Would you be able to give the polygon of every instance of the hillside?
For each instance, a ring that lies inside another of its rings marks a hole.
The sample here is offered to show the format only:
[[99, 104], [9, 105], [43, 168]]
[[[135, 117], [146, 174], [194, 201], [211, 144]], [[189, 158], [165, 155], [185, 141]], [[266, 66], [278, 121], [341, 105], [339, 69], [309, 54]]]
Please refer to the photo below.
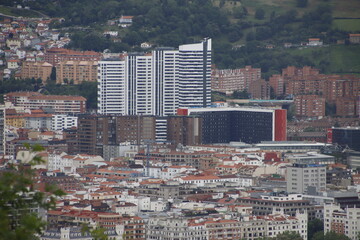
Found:
[[[359, 57], [353, 52], [358, 50], [357, 46], [335, 45], [339, 42], [347, 42], [348, 34], [360, 32], [360, 2], [356, 0], [235, 0], [112, 0], [67, 0], [59, 1], [40, 0], [36, 1], [24, 1], [24, 5], [53, 17], [65, 17], [64, 23], [55, 27], [71, 33], [72, 42], [69, 47], [78, 49], [102, 51], [107, 48], [114, 52], [127, 51], [141, 51], [140, 44], [147, 41], [154, 46], [171, 46], [176, 47], [180, 44], [190, 43], [206, 37], [213, 37], [214, 63], [220, 68], [231, 68], [252, 65], [262, 68], [265, 77], [277, 72], [289, 65], [311, 65], [319, 68], [325, 72], [354, 73], [359, 72]], [[119, 18], [123, 15], [134, 16], [133, 23], [130, 27], [124, 28], [107, 24], [108, 20]], [[320, 38], [327, 47], [315, 48], [304, 48], [299, 46], [307, 42], [309, 38]], [[117, 31], [119, 35], [115, 38], [103, 36], [103, 31]], [[285, 42], [297, 47], [293, 49], [284, 49]], [[71, 29], [75, 26], [86, 26], [83, 31]]]

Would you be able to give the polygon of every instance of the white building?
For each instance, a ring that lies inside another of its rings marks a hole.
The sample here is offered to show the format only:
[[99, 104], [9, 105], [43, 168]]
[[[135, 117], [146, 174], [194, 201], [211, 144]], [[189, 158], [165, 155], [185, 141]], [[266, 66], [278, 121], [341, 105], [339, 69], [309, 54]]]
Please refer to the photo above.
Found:
[[326, 233], [332, 231], [337, 233], [346, 235], [348, 237], [353, 240], [357, 240], [360, 233], [360, 208], [350, 207], [345, 208], [347, 209], [342, 209], [337, 205], [330, 204], [324, 206], [324, 232]]
[[156, 97], [154, 89], [154, 84], [152, 80], [152, 55], [137, 54], [133, 54], [129, 54], [126, 58], [126, 68], [127, 88], [128, 92], [127, 99], [127, 114], [132, 115], [152, 115], [155, 113], [153, 99]]
[[128, 93], [127, 92], [127, 87], [125, 74], [125, 61], [121, 60], [113, 60], [105, 61], [99, 61], [98, 66], [98, 113], [103, 114], [127, 114], [127, 105], [126, 101]]
[[76, 169], [84, 167], [84, 166], [89, 164], [93, 164], [96, 162], [102, 162], [105, 160], [100, 156], [82, 154], [72, 155], [68, 155], [64, 153], [59, 154], [53, 153], [48, 155], [48, 165], [47, 167], [49, 171], [60, 170], [61, 172], [72, 173], [76, 173]]
[[2, 105], [0, 105], [0, 155], [4, 154], [5, 152], [5, 107]]
[[326, 190], [326, 166], [317, 164], [304, 164], [296, 163], [291, 166], [287, 167], [286, 181], [287, 183], [287, 191], [290, 193], [309, 193], [313, 190], [319, 192]]
[[63, 131], [64, 129], [68, 129], [73, 127], [77, 127], [78, 121], [78, 117], [74, 116], [62, 115], [53, 115], [52, 118], [52, 125], [51, 129], [54, 131]]
[[98, 113], [103, 114], [117, 114], [130, 115], [143, 114], [160, 116], [175, 115], [181, 99], [183, 107], [202, 106], [209, 106], [211, 102], [211, 40], [209, 39], [201, 43], [195, 44], [181, 45], [177, 51], [171, 48], [159, 48], [155, 50], [150, 54], [130, 53], [122, 59], [116, 59], [100, 61], [98, 67]]
[[177, 109], [179, 105], [178, 97], [179, 85], [179, 77], [178, 70], [179, 60], [178, 62], [179, 51], [171, 48], [159, 48], [153, 51], [152, 58], [153, 79], [154, 87], [157, 95], [154, 95], [155, 109], [155, 114], [159, 116], [175, 115]]
[[211, 105], [211, 39], [205, 39], [203, 42], [195, 44], [180, 45], [179, 48], [179, 107], [205, 107]]

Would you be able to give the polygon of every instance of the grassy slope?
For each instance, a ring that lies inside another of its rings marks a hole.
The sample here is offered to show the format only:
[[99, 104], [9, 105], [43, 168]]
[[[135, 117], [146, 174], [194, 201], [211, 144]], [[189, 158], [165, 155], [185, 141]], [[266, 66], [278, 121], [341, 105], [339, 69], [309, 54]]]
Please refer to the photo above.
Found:
[[360, 19], [335, 19], [333, 22], [333, 28], [336, 29], [348, 32], [360, 32]]
[[348, 45], [350, 46], [342, 45], [336, 45], [336, 46], [316, 48], [292, 49], [287, 50], [289, 54], [305, 56], [313, 59], [316, 64], [318, 64], [322, 61], [329, 61], [330, 63], [326, 69], [326, 73], [360, 73], [360, 59], [358, 54], [360, 51], [360, 45]]
[[20, 9], [3, 6], [0, 6], [0, 13], [3, 14], [12, 16], [17, 17], [21, 17], [19, 16], [26, 17], [41, 17], [41, 15], [40, 14], [35, 12], [31, 10], [25, 9]]

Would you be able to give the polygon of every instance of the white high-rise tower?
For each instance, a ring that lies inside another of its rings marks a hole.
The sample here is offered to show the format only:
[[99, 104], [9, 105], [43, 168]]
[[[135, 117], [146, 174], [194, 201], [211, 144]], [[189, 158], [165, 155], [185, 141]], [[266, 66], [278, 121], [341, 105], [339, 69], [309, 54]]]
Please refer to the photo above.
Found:
[[123, 60], [105, 60], [99, 62], [98, 81], [98, 113], [105, 114], [140, 115], [150, 115], [163, 116], [174, 115], [179, 107], [205, 107], [211, 105], [211, 39], [205, 39], [202, 43], [181, 45], [177, 51], [171, 48], [159, 48], [155, 50], [150, 54], [129, 53]]
[[152, 52], [153, 61], [152, 62], [153, 78], [153, 82], [155, 91], [153, 97], [154, 97], [155, 111], [155, 115], [160, 116], [175, 115], [177, 109], [179, 105], [178, 100], [179, 83], [178, 70], [178, 57], [179, 51], [171, 48], [158, 48]]
[[125, 61], [119, 59], [117, 60], [106, 60], [98, 62], [98, 113], [103, 114], [127, 114], [127, 106], [128, 86], [126, 78], [126, 72]]
[[179, 107], [206, 107], [211, 105], [211, 39], [205, 39], [203, 42], [195, 44], [180, 45], [179, 48]]

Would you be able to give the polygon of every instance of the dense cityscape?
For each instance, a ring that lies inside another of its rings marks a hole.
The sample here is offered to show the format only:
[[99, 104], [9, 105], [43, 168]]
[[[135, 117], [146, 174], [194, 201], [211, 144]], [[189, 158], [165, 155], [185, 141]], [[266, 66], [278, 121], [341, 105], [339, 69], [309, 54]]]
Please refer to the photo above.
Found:
[[[53, 27], [66, 20], [59, 18], [37, 18], [15, 17], [0, 14], [0, 80], [1, 84], [0, 125], [0, 212], [0, 239], [83, 240], [101, 239], [128, 240], [156, 239], [160, 240], [267, 239], [317, 240], [322, 239], [360, 240], [360, 76], [356, 74], [325, 73], [314, 66], [289, 64], [278, 72], [263, 74], [262, 67], [247, 65], [237, 68], [220, 68], [214, 62], [214, 43], [211, 37], [170, 47], [156, 46], [149, 42], [141, 42], [135, 51], [85, 51], [67, 47], [75, 42], [70, 35]], [[106, 26], [131, 27], [134, 16], [121, 15], [106, 22]], [[321, 38], [311, 37], [296, 47], [304, 48], [327, 48]], [[360, 44], [360, 33], [349, 33], [346, 37], [347, 45]], [[105, 38], [117, 39], [118, 31], [107, 30], [103, 32]], [[55, 92], [68, 87], [74, 92]], [[292, 43], [284, 43], [284, 48], [294, 47]], [[269, 43], [266, 48], [275, 47]]]

